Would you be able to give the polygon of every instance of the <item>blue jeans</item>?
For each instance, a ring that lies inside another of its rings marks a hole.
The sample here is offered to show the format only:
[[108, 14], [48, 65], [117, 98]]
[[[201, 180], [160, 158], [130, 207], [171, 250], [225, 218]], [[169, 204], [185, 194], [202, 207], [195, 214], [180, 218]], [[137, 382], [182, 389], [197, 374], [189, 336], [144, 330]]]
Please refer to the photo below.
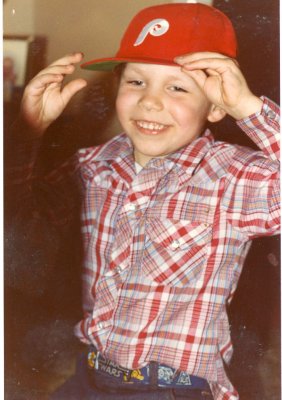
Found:
[[[211, 394], [200, 390], [180, 389], [165, 389], [161, 388], [155, 389], [151, 389], [143, 386], [142, 388], [134, 390], [132, 388], [128, 389], [118, 383], [114, 388], [112, 382], [112, 378], [103, 374], [98, 371], [91, 371], [91, 373], [95, 375], [96, 384], [89, 380], [89, 374], [85, 353], [78, 358], [75, 376], [71, 377], [48, 398], [51, 400], [212, 400], [213, 398]], [[110, 386], [111, 386], [111, 389], [104, 389]], [[111, 385], [109, 383], [111, 380]]]

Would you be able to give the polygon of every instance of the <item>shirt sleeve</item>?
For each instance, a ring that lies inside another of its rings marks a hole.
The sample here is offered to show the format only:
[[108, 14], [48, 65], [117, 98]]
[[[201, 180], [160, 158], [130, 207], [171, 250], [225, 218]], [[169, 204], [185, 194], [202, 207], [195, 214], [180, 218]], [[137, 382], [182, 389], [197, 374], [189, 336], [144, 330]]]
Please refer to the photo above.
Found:
[[263, 103], [262, 108], [260, 113], [256, 113], [244, 119], [237, 121], [238, 126], [246, 133], [249, 137], [264, 153], [268, 157], [273, 160], [280, 160], [280, 107], [275, 103], [266, 97], [262, 97]]
[[279, 117], [279, 107], [267, 98], [263, 97], [263, 105], [261, 111], [237, 122], [239, 126], [252, 140], [262, 151], [255, 151], [244, 148], [238, 146], [234, 152], [228, 175], [223, 203], [229, 222], [246, 236], [246, 240], [252, 239], [259, 236], [279, 234], [280, 224], [280, 175], [279, 170], [280, 166], [279, 159], [280, 152], [279, 139], [280, 128]]

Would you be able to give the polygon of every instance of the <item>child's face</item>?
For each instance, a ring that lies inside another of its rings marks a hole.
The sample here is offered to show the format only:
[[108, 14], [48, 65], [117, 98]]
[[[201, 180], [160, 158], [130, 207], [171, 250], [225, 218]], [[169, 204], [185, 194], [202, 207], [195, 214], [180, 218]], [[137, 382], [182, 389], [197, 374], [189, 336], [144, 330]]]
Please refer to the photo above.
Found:
[[199, 136], [208, 117], [211, 107], [210, 103], [192, 76], [181, 71], [180, 67], [150, 64], [127, 63], [121, 77], [116, 104], [118, 117], [123, 128], [133, 144], [135, 159], [140, 165], [145, 166], [150, 159], [158, 157], [163, 157], [187, 145]]

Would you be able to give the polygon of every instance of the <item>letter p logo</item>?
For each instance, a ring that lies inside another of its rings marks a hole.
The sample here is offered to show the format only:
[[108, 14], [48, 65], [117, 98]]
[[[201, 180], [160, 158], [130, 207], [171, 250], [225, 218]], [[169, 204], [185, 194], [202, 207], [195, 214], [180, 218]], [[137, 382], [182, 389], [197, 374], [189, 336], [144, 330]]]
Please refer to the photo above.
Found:
[[152, 35], [153, 36], [160, 36], [164, 34], [168, 31], [169, 27], [169, 23], [167, 20], [163, 19], [155, 19], [145, 25], [134, 44], [134, 46], [136, 46], [140, 45], [144, 41], [148, 34]]

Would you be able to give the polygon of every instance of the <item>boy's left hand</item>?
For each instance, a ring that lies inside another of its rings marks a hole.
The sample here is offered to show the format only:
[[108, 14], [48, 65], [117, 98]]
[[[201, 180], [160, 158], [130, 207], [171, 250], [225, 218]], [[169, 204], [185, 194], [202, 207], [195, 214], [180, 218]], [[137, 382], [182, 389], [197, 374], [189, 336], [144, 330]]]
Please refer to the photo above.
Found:
[[227, 57], [219, 53], [207, 52], [199, 52], [178, 57], [174, 60], [181, 66], [183, 71], [187, 71], [191, 75], [202, 89], [211, 103], [221, 108], [227, 113], [238, 120], [260, 111], [262, 106], [262, 100], [251, 92], [236, 60]]

